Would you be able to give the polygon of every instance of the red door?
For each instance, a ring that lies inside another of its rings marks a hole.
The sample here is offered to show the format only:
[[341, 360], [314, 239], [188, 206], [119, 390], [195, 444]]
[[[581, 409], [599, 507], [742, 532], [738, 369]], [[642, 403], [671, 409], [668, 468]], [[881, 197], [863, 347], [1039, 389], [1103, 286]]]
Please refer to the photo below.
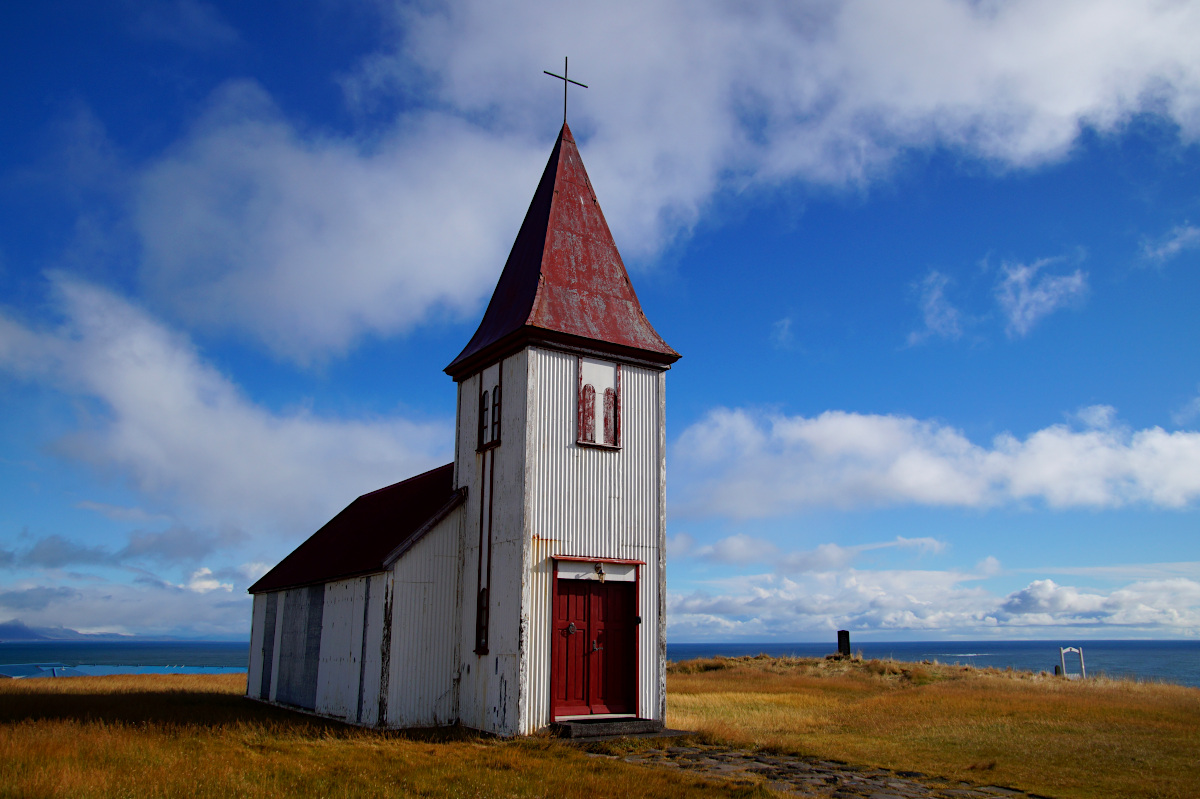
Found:
[[574, 580], [559, 580], [555, 600], [551, 681], [552, 713], [553, 717], [598, 714], [636, 714], [635, 681], [636, 653], [636, 602], [635, 583]]

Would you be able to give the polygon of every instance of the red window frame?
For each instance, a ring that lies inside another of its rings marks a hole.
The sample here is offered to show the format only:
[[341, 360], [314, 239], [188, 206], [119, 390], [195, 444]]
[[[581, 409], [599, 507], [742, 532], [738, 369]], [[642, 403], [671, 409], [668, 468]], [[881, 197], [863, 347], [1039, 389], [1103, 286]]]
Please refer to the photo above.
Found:
[[[583, 356], [577, 356], [577, 430], [576, 441], [577, 445], [593, 448], [615, 450], [622, 447], [621, 433], [622, 377], [622, 366], [619, 362], [614, 364], [615, 370], [615, 388], [606, 389], [601, 400], [601, 428], [599, 432], [604, 440], [600, 441], [595, 440], [596, 431], [596, 391], [594, 386], [583, 383]], [[611, 401], [611, 414], [608, 412]]]

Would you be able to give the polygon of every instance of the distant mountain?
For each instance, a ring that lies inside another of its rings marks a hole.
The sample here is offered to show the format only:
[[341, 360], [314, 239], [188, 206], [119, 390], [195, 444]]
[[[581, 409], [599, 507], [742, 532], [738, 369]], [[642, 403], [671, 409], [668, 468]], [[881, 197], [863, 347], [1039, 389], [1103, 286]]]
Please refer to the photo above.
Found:
[[219, 635], [183, 636], [158, 634], [149, 636], [114, 633], [83, 633], [73, 629], [62, 627], [32, 627], [17, 619], [0, 622], [0, 643], [91, 641], [97, 642], [114, 641], [137, 642], [210, 642], [219, 643], [230, 642], [239, 643], [246, 641], [242, 636]]
[[42, 634], [19, 620], [15, 619], [7, 622], [0, 622], [0, 642], [11, 642], [24, 641], [47, 640], [48, 636]]
[[92, 634], [82, 633], [72, 629], [63, 627], [46, 628], [42, 627], [30, 627], [18, 619], [14, 619], [6, 622], [0, 622], [0, 642], [55, 641], [86, 641], [129, 640], [132, 636], [109, 633]]

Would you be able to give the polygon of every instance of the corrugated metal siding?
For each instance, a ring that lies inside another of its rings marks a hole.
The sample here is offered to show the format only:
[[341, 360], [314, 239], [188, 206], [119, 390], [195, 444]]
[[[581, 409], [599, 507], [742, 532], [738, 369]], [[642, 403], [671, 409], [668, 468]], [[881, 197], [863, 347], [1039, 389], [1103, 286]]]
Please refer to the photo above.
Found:
[[267, 596], [263, 594], [253, 595], [252, 623], [247, 680], [247, 696], [257, 698], [269, 693], [269, 684], [263, 692], [263, 682], [262, 678], [264, 654], [264, 628], [266, 612]]
[[272, 702], [276, 701], [279, 683], [281, 641], [283, 634], [283, 626], [281, 622], [287, 598], [285, 591], [272, 592], [269, 596], [274, 598], [275, 613], [270, 613], [271, 605], [268, 599], [267, 626], [273, 628], [273, 636], [265, 636], [265, 640], [270, 641], [269, 664], [265, 662], [263, 675], [265, 681], [263, 685], [264, 698]]
[[[474, 655], [476, 614], [477, 566], [479, 555], [479, 522], [483, 493], [481, 489], [481, 472], [482, 456], [476, 452], [479, 418], [478, 397], [480, 390], [480, 376], [476, 374], [460, 383], [457, 434], [456, 471], [458, 487], [467, 487], [467, 499], [462, 508], [459, 559], [460, 608], [459, 641], [459, 718], [464, 725], [477, 728], [482, 713], [476, 707], [482, 705], [475, 679], [479, 659]], [[503, 414], [502, 447], [507, 446], [507, 434], [513, 429]], [[506, 380], [504, 387], [512, 393]]]
[[278, 651], [279, 664], [278, 675], [278, 686], [275, 692], [275, 701], [311, 710], [315, 707], [325, 585], [287, 590], [282, 619], [283, 633]]
[[391, 571], [385, 574], [369, 576], [365, 579], [369, 584], [365, 615], [366, 623], [363, 639], [364, 664], [360, 689], [361, 699], [361, 714], [356, 711], [359, 723], [369, 726], [380, 725], [379, 701], [382, 678], [384, 639], [385, 602], [390, 597]]
[[529, 389], [529, 461], [530, 533], [528, 601], [528, 700], [523, 706], [520, 732], [528, 733], [549, 724], [549, 700], [553, 554], [621, 558], [646, 561], [639, 574], [639, 604], [642, 621], [638, 634], [640, 656], [638, 668], [639, 712], [644, 717], [662, 719], [663, 673], [659, 656], [662, 619], [660, 596], [660, 538], [663, 530], [664, 474], [662, 375], [661, 371], [622, 365], [621, 413], [622, 447], [616, 451], [580, 447], [575, 444], [577, 376], [576, 356], [549, 350], [532, 348]]
[[396, 562], [393, 569], [391, 652], [386, 724], [391, 727], [421, 727], [450, 725], [456, 721], [455, 675], [457, 663], [455, 643], [457, 638], [458, 547], [463, 512], [460, 507], [428, 533]]
[[366, 578], [330, 582], [325, 586], [319, 654], [318, 678], [314, 708], [316, 712], [349, 721], [357, 721], [362, 650], [363, 606]]
[[[476, 452], [479, 380], [477, 374], [460, 383], [458, 471], [459, 485], [468, 487], [467, 503], [463, 506], [462, 544], [460, 566], [462, 596], [460, 650], [459, 720], [466, 726], [506, 735], [519, 732], [521, 668], [521, 640], [525, 629], [521, 601], [527, 532], [525, 524], [526, 458], [526, 390], [528, 351], [522, 351], [503, 360], [502, 443], [487, 454]], [[485, 498], [483, 458], [494, 459], [494, 503], [492, 507], [492, 554], [488, 654], [475, 655], [475, 600], [478, 582], [481, 501]]]
[[[654, 614], [657, 640], [648, 635], [643, 636], [641, 640], [656, 643], [657, 652], [653, 662], [644, 662], [643, 674], [657, 679], [649, 679], [639, 684], [651, 687], [652, 695], [647, 695], [643, 687], [643, 697], [647, 698], [646, 715], [650, 713], [650, 703], [657, 699], [657, 709], [655, 718], [665, 722], [667, 705], [666, 676], [667, 634], [666, 531], [666, 443], [665, 416], [666, 372], [659, 372], [657, 376], [657, 420], [658, 478], [657, 483], [658, 505], [657, 592], [657, 603], [645, 603], [640, 606], [643, 619]], [[655, 562], [647, 560], [648, 565]]]
[[374, 658], [369, 657], [367, 644], [371, 597], [372, 577], [368, 576], [363, 579], [363, 594], [362, 607], [356, 635], [358, 640], [359, 652], [359, 670], [355, 714], [353, 720], [357, 723], [361, 723], [363, 717], [365, 698], [363, 687], [368, 669], [368, 662]]

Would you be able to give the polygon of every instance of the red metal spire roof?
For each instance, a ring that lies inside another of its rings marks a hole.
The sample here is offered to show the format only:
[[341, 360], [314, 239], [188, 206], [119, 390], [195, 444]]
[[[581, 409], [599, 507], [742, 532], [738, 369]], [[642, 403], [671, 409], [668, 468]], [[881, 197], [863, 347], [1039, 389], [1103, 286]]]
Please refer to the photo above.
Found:
[[444, 371], [460, 381], [494, 358], [529, 344], [542, 342], [584, 350], [593, 350], [669, 366], [680, 357], [656, 332], [643, 313], [587, 175], [569, 127], [564, 123], [480, 326], [465, 348]]

